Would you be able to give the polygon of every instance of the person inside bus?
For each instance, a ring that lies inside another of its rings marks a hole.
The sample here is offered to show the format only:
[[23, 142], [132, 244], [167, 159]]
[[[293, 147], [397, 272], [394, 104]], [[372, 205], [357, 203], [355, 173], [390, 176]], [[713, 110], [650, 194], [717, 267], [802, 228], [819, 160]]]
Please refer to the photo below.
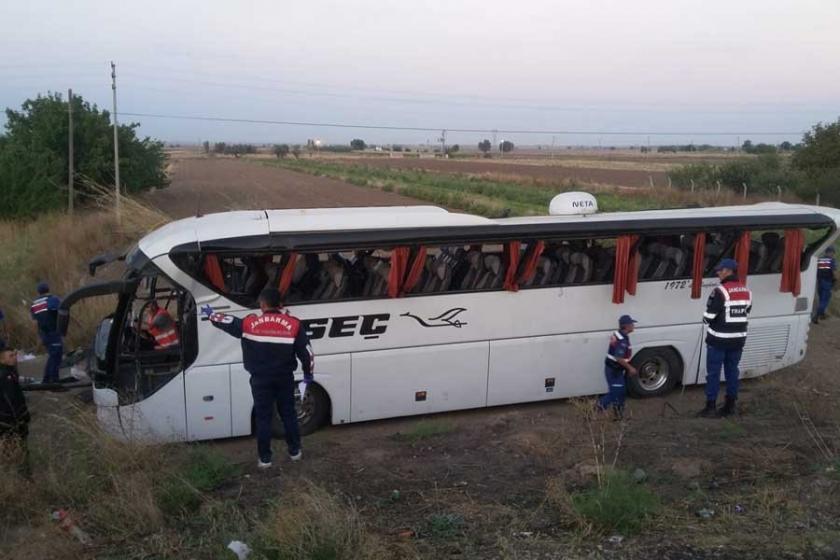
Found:
[[609, 391], [598, 400], [598, 410], [605, 411], [612, 409], [616, 419], [620, 421], [623, 417], [626, 395], [626, 375], [634, 376], [638, 374], [637, 370], [630, 362], [632, 350], [629, 334], [633, 332], [636, 321], [628, 315], [622, 315], [619, 320], [619, 329], [611, 335], [605, 361], [605, 375]]
[[[739, 364], [747, 335], [748, 316], [752, 306], [751, 292], [736, 276], [738, 264], [734, 259], [725, 258], [714, 269], [721, 282], [712, 292], [709, 297], [703, 319], [706, 324], [707, 364], [706, 389], [706, 406], [697, 414], [702, 417], [730, 416], [735, 413], [739, 384]], [[721, 369], [723, 368], [726, 382], [726, 394], [724, 406], [718, 412], [716, 405], [720, 384]]]
[[276, 288], [266, 288], [260, 293], [259, 300], [261, 315], [251, 314], [242, 319], [229, 315], [214, 312], [208, 307], [203, 308], [213, 326], [241, 340], [244, 368], [250, 373], [250, 382], [254, 404], [259, 468], [268, 468], [272, 465], [271, 428], [274, 407], [276, 406], [283, 423], [288, 454], [292, 462], [302, 459], [300, 435], [295, 403], [294, 371], [299, 360], [303, 369], [304, 383], [309, 384], [313, 379], [314, 355], [308, 338], [300, 320], [283, 310], [281, 294]]
[[59, 379], [59, 374], [63, 353], [63, 341], [58, 328], [58, 311], [61, 301], [58, 297], [50, 293], [50, 288], [46, 282], [40, 282], [36, 287], [38, 295], [33, 301], [30, 310], [32, 319], [36, 322], [39, 337], [48, 354], [48, 358], [45, 366], [42, 383], [57, 383]]
[[153, 349], [160, 350], [176, 347], [180, 342], [177, 325], [169, 312], [164, 308], [160, 307], [156, 299], [152, 299], [144, 313], [144, 317], [142, 325], [142, 330], [150, 336], [154, 340]]
[[829, 247], [818, 260], [817, 273], [818, 293], [819, 303], [812, 320], [814, 324], [818, 323], [820, 319], [826, 319], [826, 313], [832, 294], [835, 283], [836, 262], [834, 257], [835, 253], [834, 247]]

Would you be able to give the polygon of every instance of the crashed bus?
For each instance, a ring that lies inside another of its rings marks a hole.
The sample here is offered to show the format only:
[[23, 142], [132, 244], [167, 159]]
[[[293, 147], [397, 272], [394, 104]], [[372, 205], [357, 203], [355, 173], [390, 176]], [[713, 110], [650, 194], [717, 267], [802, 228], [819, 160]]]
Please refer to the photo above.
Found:
[[[754, 296], [748, 337], [741, 364], [742, 378], [759, 376], [799, 362], [805, 354], [816, 281], [816, 257], [836, 239], [840, 210], [775, 202], [741, 206], [593, 214], [595, 199], [584, 193], [565, 193], [552, 201], [550, 215], [496, 219], [456, 213], [430, 206], [234, 211], [182, 219], [154, 230], [123, 256], [127, 270], [122, 280], [90, 284], [65, 297], [60, 313], [60, 328], [66, 332], [73, 306], [85, 298], [116, 294], [116, 309], [98, 326], [90, 373], [98, 418], [106, 429], [124, 437], [168, 441], [191, 441], [247, 435], [253, 431], [252, 397], [238, 341], [213, 328], [202, 312], [210, 309], [242, 317], [257, 310], [257, 295], [266, 285], [279, 288], [289, 311], [304, 322], [315, 353], [315, 384], [307, 390], [298, 412], [303, 434], [319, 426], [599, 394], [605, 390], [602, 372], [605, 346], [620, 314], [629, 314], [641, 321], [634, 335], [636, 377], [629, 379], [630, 392], [642, 398], [663, 395], [678, 386], [704, 383], [703, 309], [717, 280], [712, 269], [723, 258], [737, 258]], [[177, 331], [177, 343], [157, 348], [143, 333], [142, 322], [152, 306], [167, 310]], [[91, 263], [92, 272], [107, 259]]]

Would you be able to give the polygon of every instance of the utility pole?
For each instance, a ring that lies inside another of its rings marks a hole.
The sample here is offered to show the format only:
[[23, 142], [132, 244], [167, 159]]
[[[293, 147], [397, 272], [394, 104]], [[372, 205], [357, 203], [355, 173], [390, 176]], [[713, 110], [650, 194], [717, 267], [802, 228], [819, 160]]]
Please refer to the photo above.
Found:
[[71, 216], [74, 212], [74, 137], [72, 107], [73, 98], [72, 89], [68, 89], [68, 211]]
[[119, 223], [121, 219], [121, 193], [119, 163], [118, 132], [117, 105], [116, 82], [116, 66], [112, 60], [111, 65], [112, 71], [111, 75], [112, 79], [113, 103], [113, 122], [114, 144], [115, 189], [115, 208], [117, 220]]
[[442, 157], [446, 157], [446, 132], [448, 132], [444, 129], [441, 133], [441, 136], [439, 140], [441, 143], [441, 153]]

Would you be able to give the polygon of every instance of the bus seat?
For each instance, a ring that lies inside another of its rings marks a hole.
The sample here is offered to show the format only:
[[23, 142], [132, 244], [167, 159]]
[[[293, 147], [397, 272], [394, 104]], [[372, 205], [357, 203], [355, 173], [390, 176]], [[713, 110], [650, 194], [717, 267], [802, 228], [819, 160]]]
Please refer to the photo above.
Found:
[[464, 290], [468, 290], [477, 289], [476, 286], [480, 279], [483, 272], [483, 263], [481, 251], [471, 250], [466, 253], [465, 259], [468, 264], [467, 270], [460, 284], [459, 289]]
[[595, 266], [595, 271], [592, 279], [600, 282], [611, 281], [614, 273], [615, 257], [615, 247], [598, 248], [592, 256], [594, 258]]
[[390, 263], [383, 259], [370, 256], [366, 256], [364, 260], [368, 275], [364, 289], [364, 297], [377, 297], [387, 294], [388, 286], [388, 278], [390, 271]]
[[753, 239], [750, 243], [748, 274], [753, 274], [759, 271], [765, 265], [767, 254], [767, 248], [759, 241]]
[[567, 246], [562, 246], [550, 253], [544, 253], [552, 260], [555, 265], [551, 276], [548, 282], [550, 285], [563, 284], [569, 271], [571, 251]]
[[436, 257], [428, 257], [426, 264], [426, 278], [421, 290], [424, 293], [435, 293], [447, 291], [451, 284], [452, 279], [453, 265], [455, 260], [453, 256], [442, 250]]
[[331, 259], [322, 266], [321, 277], [322, 283], [313, 298], [316, 300], [327, 300], [336, 299], [342, 297], [347, 285], [347, 275], [345, 266], [340, 262], [334, 259]]
[[535, 272], [530, 279], [524, 282], [523, 286], [528, 287], [538, 287], [545, 286], [550, 281], [556, 265], [550, 258], [542, 256], [538, 258]]
[[767, 254], [764, 269], [758, 272], [780, 272], [782, 264], [784, 250], [783, 237], [775, 232], [764, 232], [761, 237], [762, 243], [767, 250]]
[[493, 254], [483, 256], [483, 263], [484, 269], [476, 285], [475, 289], [497, 289], [502, 286], [504, 278], [504, 269], [501, 257]]
[[269, 277], [265, 269], [265, 265], [256, 258], [249, 258], [246, 262], [246, 269], [243, 284], [243, 292], [251, 297], [256, 298], [269, 281]]
[[686, 273], [689, 261], [688, 257], [685, 251], [680, 248], [671, 247], [666, 250], [666, 258], [673, 263], [673, 267], [668, 277], [673, 278], [683, 277]]
[[644, 243], [640, 248], [640, 256], [641, 254], [638, 276], [639, 279], [650, 279], [657, 268], [659, 259], [652, 248], [659, 244], [650, 242], [648, 243]]
[[589, 282], [592, 277], [593, 269], [591, 257], [582, 252], [575, 252], [570, 255], [570, 264], [568, 272], [565, 279], [565, 284], [576, 284]]

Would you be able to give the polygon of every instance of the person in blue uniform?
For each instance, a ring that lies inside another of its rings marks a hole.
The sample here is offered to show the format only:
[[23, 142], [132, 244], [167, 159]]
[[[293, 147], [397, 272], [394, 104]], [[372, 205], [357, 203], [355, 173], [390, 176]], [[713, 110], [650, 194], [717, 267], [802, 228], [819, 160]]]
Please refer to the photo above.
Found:
[[299, 320], [283, 310], [280, 292], [273, 288], [266, 288], [260, 293], [259, 300], [261, 314], [251, 314], [242, 319], [226, 314], [212, 313], [212, 309], [205, 308], [204, 312], [215, 327], [241, 340], [244, 367], [251, 375], [250, 381], [254, 403], [259, 468], [268, 468], [272, 465], [271, 426], [275, 403], [283, 423], [288, 454], [293, 462], [302, 458], [300, 434], [295, 404], [294, 372], [298, 359], [302, 366], [305, 383], [311, 383], [313, 379], [314, 355], [304, 328]]
[[827, 319], [826, 312], [832, 296], [832, 291], [834, 287], [835, 283], [836, 262], [834, 257], [835, 253], [834, 247], [829, 247], [818, 260], [817, 269], [817, 278], [818, 306], [813, 318], [813, 323], [817, 324], [820, 319]]
[[57, 383], [59, 379], [59, 372], [63, 355], [63, 343], [61, 335], [58, 329], [58, 311], [61, 301], [57, 296], [51, 294], [48, 284], [41, 281], [36, 287], [38, 295], [33, 301], [30, 310], [32, 318], [37, 324], [38, 333], [42, 343], [47, 351], [48, 357], [45, 367], [42, 383]]
[[598, 408], [603, 411], [612, 409], [617, 419], [623, 418], [626, 395], [626, 375], [638, 375], [637, 369], [629, 362], [632, 356], [632, 348], [629, 336], [634, 330], [635, 320], [628, 315], [622, 315], [619, 320], [619, 329], [611, 335], [609, 345], [605, 359], [605, 375], [609, 391], [598, 400]]

